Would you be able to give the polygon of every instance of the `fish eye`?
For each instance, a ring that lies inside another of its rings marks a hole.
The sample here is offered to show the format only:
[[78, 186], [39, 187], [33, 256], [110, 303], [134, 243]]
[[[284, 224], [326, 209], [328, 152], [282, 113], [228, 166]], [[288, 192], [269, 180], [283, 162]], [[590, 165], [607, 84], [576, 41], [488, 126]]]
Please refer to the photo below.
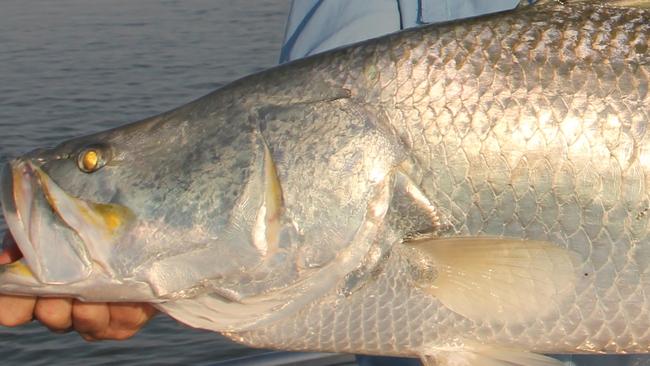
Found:
[[80, 151], [77, 157], [77, 164], [80, 170], [86, 173], [91, 173], [96, 171], [103, 167], [106, 163], [106, 157], [104, 153], [101, 148], [95, 147], [87, 147]]

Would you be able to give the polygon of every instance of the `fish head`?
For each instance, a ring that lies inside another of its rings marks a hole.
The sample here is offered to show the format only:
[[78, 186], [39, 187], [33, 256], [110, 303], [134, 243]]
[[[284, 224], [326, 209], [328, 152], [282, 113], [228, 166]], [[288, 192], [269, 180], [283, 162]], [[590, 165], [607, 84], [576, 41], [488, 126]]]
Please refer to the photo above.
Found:
[[[106, 183], [106, 172], [100, 172], [112, 159], [112, 148], [105, 144], [87, 144], [75, 150], [69, 143], [51, 150], [39, 149], [9, 162], [2, 171], [2, 205], [5, 218], [24, 256], [24, 263], [36, 280], [43, 284], [58, 285], [83, 281], [90, 276], [96, 264], [109, 273], [107, 253], [96, 250], [97, 245], [117, 242], [133, 223], [135, 217], [129, 207], [110, 201], [111, 185]], [[83, 198], [75, 187], [84, 186]]]
[[[24, 256], [19, 262], [3, 267], [0, 276], [0, 291], [29, 294], [68, 295], [89, 299], [154, 301], [158, 298], [151, 288], [151, 268], [158, 261], [183, 254], [215, 242], [223, 231], [242, 182], [220, 180], [231, 167], [220, 161], [227, 160], [247, 165], [247, 150], [242, 147], [240, 156], [233, 157], [218, 148], [206, 148], [199, 143], [200, 128], [186, 128], [188, 122], [169, 115], [152, 118], [124, 127], [70, 140], [50, 149], [38, 149], [10, 161], [3, 167], [0, 187], [3, 213], [10, 230]], [[232, 146], [225, 141], [229, 137], [216, 137], [209, 145], [228, 149]]]
[[[259, 319], [284, 316], [317, 297], [343, 286], [342, 293], [357, 287], [355, 279], [370, 270], [388, 245], [398, 241], [384, 224], [392, 189], [391, 173], [405, 155], [397, 138], [384, 127], [385, 122], [350, 102], [334, 98], [296, 103], [294, 97], [282, 102], [269, 93], [255, 97], [255, 88], [237, 94], [225, 89], [167, 113], [115, 129], [70, 140], [50, 149], [36, 150], [9, 162], [3, 170], [1, 183], [3, 214], [24, 257], [19, 263], [0, 268], [0, 292], [57, 296], [68, 295], [92, 301], [145, 301], [169, 304], [165, 311], [173, 312], [171, 303], [198, 297], [210, 298], [208, 309], [217, 309], [209, 329], [230, 330], [261, 324]], [[175, 314], [188, 314], [187, 308]], [[301, 122], [306, 128], [295, 128]]]
[[74, 139], [51, 149], [38, 149], [10, 161], [2, 168], [0, 188], [3, 214], [10, 230], [23, 256], [19, 261], [5, 266], [0, 274], [0, 282], [4, 291], [31, 294], [77, 295], [82, 298], [85, 293], [84, 289], [97, 284], [97, 280], [109, 282], [116, 278], [112, 263], [115, 258], [111, 247], [115, 247], [121, 240], [128, 240], [129, 233], [137, 221], [137, 216], [129, 207], [129, 202], [121, 202], [116, 183], [118, 161], [122, 153], [121, 146], [110, 139], [95, 137]]

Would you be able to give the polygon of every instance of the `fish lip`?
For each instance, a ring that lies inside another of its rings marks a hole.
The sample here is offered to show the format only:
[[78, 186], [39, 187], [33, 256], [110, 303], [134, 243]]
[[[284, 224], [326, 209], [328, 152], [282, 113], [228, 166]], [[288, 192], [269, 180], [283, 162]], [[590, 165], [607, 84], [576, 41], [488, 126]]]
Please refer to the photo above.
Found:
[[[30, 228], [32, 216], [38, 214], [34, 210], [33, 205], [36, 195], [42, 194], [50, 207], [53, 215], [62, 222], [68, 230], [78, 237], [76, 231], [62, 220], [49, 193], [49, 189], [45, 187], [43, 178], [44, 174], [36, 164], [29, 159], [15, 159], [4, 166], [1, 173], [0, 184], [0, 201], [3, 213], [10, 231], [19, 249], [23, 255], [22, 261], [26, 264], [34, 278], [41, 283], [48, 284], [66, 284], [62, 281], [47, 279], [45, 264], [40, 258], [37, 245], [30, 236]], [[90, 271], [86, 270], [86, 275], [82, 278], [78, 278], [75, 282], [88, 277]], [[79, 257], [79, 261], [83, 266], [83, 261]]]
[[2, 206], [3, 212], [6, 218], [8, 212], [10, 211], [17, 214], [17, 210], [13, 198], [12, 166], [11, 163], [6, 163], [0, 171], [0, 203]]
[[[41, 266], [35, 253], [35, 249], [28, 237], [27, 223], [25, 221], [26, 212], [21, 212], [18, 207], [17, 201], [21, 199], [25, 195], [18, 197], [16, 189], [16, 180], [23, 184], [22, 176], [25, 172], [28, 176], [34, 172], [30, 167], [20, 160], [15, 160], [5, 164], [0, 174], [0, 200], [4, 217], [10, 231], [19, 249], [23, 255], [23, 259], [38, 279], [39, 276], [39, 270]], [[33, 192], [31, 179], [28, 178], [27, 185], [21, 185]], [[21, 169], [27, 167], [26, 171]]]

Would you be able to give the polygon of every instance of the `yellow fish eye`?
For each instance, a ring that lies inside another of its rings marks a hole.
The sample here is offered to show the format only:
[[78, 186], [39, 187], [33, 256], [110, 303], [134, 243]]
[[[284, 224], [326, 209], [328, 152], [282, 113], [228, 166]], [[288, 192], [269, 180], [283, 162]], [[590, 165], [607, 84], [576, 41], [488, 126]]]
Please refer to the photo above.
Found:
[[91, 173], [100, 169], [104, 164], [104, 160], [100, 151], [94, 148], [87, 148], [82, 150], [78, 156], [77, 162], [79, 169], [86, 173]]

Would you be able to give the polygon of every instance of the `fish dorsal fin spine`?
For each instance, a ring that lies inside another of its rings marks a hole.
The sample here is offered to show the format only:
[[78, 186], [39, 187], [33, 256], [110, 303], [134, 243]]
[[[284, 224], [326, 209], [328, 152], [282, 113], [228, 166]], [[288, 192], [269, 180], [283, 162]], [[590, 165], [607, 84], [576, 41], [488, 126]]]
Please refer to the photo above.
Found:
[[568, 5], [574, 3], [596, 3], [600, 5], [613, 7], [630, 8], [637, 8], [650, 9], [650, 0], [602, 0], [593, 2], [586, 0], [521, 0], [517, 8], [522, 8], [532, 6], [530, 5], [536, 6], [545, 4]]

